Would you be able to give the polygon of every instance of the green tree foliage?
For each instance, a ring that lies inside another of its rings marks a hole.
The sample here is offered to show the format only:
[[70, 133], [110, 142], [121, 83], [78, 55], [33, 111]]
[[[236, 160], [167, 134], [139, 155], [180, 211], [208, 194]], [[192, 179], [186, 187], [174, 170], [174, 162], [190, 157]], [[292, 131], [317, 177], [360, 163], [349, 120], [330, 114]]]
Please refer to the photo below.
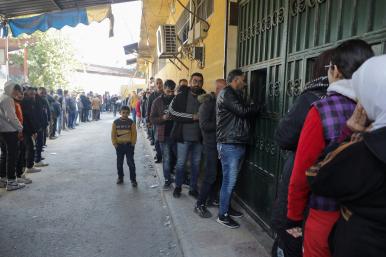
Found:
[[28, 53], [28, 58], [29, 82], [35, 86], [43, 86], [50, 89], [63, 88], [68, 87], [69, 83], [68, 78], [77, 65], [77, 62], [74, 55], [74, 50], [68, 39], [61, 35], [60, 31], [49, 31], [44, 33], [41, 32], [37, 32], [32, 35], [32, 44], [27, 45]]

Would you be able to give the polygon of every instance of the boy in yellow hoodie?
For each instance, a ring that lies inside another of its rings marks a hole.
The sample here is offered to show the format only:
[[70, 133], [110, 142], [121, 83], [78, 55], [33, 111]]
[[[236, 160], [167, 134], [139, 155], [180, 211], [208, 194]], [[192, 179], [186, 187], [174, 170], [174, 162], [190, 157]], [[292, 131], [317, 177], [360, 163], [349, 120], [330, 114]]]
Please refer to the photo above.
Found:
[[133, 187], [137, 187], [136, 174], [136, 169], [134, 159], [134, 152], [137, 136], [136, 126], [132, 119], [129, 118], [130, 112], [130, 108], [127, 106], [122, 106], [120, 113], [121, 117], [115, 120], [112, 125], [112, 130], [111, 135], [112, 143], [116, 149], [117, 157], [117, 163], [118, 177], [117, 184], [122, 184], [124, 175], [123, 168], [124, 157], [126, 156], [127, 163], [129, 167], [130, 173], [130, 179]]

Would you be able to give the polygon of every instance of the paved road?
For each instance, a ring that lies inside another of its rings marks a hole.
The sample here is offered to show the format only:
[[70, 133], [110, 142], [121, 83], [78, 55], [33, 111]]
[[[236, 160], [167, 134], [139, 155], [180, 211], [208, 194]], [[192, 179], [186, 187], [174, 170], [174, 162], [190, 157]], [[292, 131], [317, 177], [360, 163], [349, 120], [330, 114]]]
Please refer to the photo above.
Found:
[[[11, 192], [0, 191], [0, 257], [7, 257], [133, 257], [182, 256], [181, 250], [170, 220], [170, 215], [158, 188], [151, 188], [152, 185], [158, 184], [150, 154], [143, 138], [139, 138], [135, 154], [139, 187], [133, 190], [130, 183], [120, 186], [116, 185], [115, 153], [110, 141], [110, 132], [112, 117], [102, 116], [103, 120], [80, 126], [74, 131], [66, 132], [55, 141], [49, 141], [49, 145], [45, 153], [46, 159], [50, 164], [42, 173], [30, 175], [34, 182], [23, 190]], [[125, 170], [128, 176], [128, 169], [126, 165]]]

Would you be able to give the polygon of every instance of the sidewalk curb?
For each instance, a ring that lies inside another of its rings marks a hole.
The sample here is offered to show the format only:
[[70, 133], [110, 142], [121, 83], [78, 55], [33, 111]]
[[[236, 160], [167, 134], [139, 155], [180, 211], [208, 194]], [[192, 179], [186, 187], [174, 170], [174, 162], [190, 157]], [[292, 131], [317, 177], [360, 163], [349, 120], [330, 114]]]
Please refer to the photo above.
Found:
[[[154, 159], [151, 159], [151, 161], [155, 170], [159, 184], [162, 199], [170, 213], [170, 220], [173, 225], [174, 226], [171, 226], [173, 230], [176, 234], [178, 243], [180, 246], [183, 257], [190, 257], [190, 255], [186, 255], [186, 248], [184, 243], [183, 242], [181, 233], [177, 228], [175, 225], [176, 224], [174, 216], [175, 214], [170, 205], [166, 197], [165, 191], [162, 188], [163, 183], [162, 178], [162, 172], [159, 168], [159, 164], [155, 163]], [[141, 130], [142, 136], [146, 139], [146, 144], [145, 142], [147, 148], [150, 153], [154, 153], [153, 152], [152, 146], [147, 142], [147, 136], [145, 132], [145, 130]]]

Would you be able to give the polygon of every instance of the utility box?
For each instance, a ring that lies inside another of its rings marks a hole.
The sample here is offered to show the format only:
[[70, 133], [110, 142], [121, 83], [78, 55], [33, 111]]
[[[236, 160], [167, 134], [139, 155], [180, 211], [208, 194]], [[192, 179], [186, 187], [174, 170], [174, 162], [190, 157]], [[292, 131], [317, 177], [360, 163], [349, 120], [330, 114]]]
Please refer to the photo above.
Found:
[[193, 59], [198, 61], [203, 62], [204, 58], [204, 47], [193, 47], [192, 52]]
[[188, 32], [188, 44], [193, 44], [207, 37], [209, 27], [208, 26], [205, 22], [201, 21], [198, 21], [193, 28], [193, 29]]

